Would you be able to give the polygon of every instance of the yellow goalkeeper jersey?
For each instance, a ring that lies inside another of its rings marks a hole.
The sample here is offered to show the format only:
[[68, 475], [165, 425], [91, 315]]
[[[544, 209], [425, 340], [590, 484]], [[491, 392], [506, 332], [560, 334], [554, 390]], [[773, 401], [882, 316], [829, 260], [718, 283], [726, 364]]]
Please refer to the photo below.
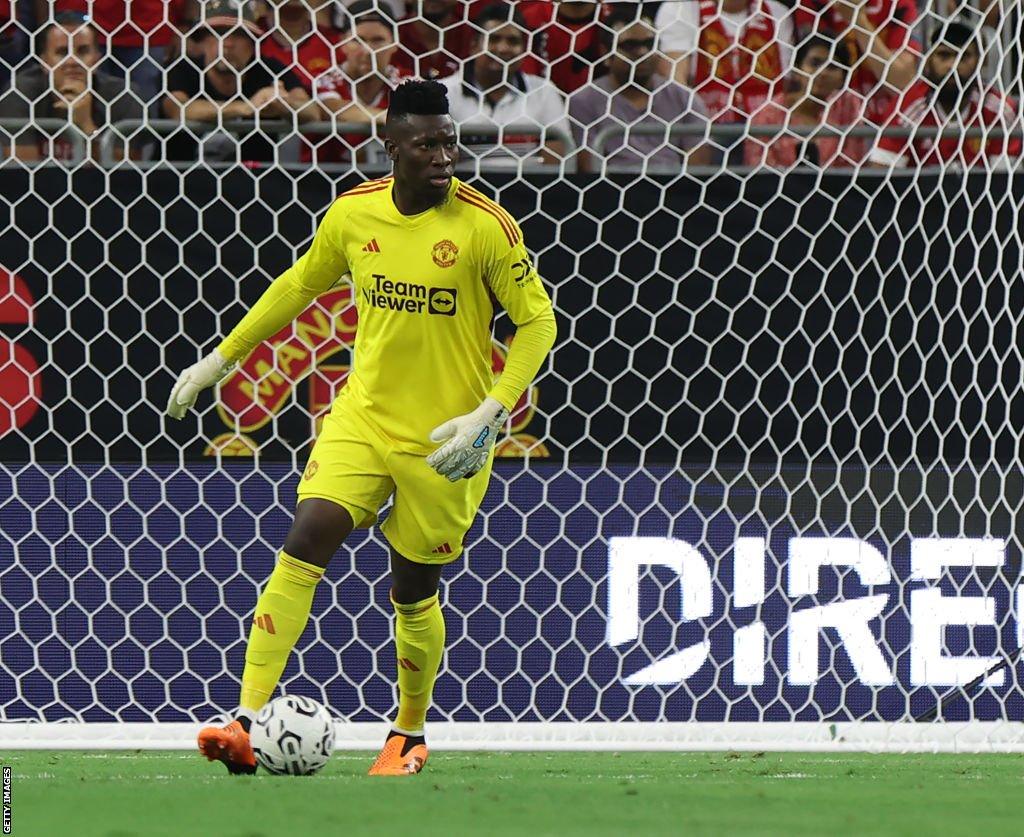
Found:
[[[517, 222], [495, 202], [453, 177], [444, 202], [413, 217], [400, 214], [392, 199], [393, 177], [367, 182], [341, 195], [327, 212], [308, 251], [277, 280], [219, 348], [229, 360], [238, 360], [300, 313], [317, 296], [337, 284], [344, 273], [351, 272], [359, 320], [352, 369], [341, 397], [363, 410], [403, 451], [425, 454], [435, 447], [428, 439], [431, 429], [450, 418], [474, 410], [488, 394], [511, 409], [535, 374], [554, 341], [555, 327], [550, 299], [533, 266]], [[491, 367], [491, 329], [496, 300], [507, 311], [518, 330], [501, 379], [495, 382]]]

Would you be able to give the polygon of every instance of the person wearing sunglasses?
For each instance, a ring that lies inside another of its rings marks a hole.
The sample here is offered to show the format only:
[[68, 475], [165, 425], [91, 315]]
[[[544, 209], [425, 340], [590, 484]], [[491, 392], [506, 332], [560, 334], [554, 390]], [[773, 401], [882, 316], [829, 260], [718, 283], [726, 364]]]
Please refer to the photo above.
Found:
[[846, 128], [857, 124], [862, 120], [863, 100], [846, 89], [849, 57], [843, 42], [836, 43], [820, 37], [811, 37], [804, 41], [797, 51], [793, 69], [787, 77], [785, 90], [755, 112], [750, 122], [751, 126], [779, 126], [779, 133], [774, 136], [754, 135], [745, 141], [744, 162], [750, 166], [766, 166], [783, 169], [798, 165], [820, 168], [849, 168], [859, 163], [866, 154], [864, 139], [826, 133], [811, 138], [785, 129], [790, 126]]
[[[703, 143], [703, 130], [682, 135], [668, 133], [671, 127], [691, 125], [706, 129], [708, 112], [698, 97], [688, 88], [658, 73], [662, 57], [656, 50], [656, 37], [652, 19], [623, 11], [608, 17], [609, 41], [608, 74], [577, 91], [569, 99], [570, 122], [580, 152], [577, 160], [580, 170], [601, 170], [602, 165], [643, 171], [651, 166], [672, 171], [685, 164], [698, 165], [708, 162], [707, 148]], [[630, 130], [641, 125], [664, 129], [664, 133], [648, 134]], [[606, 128], [624, 127], [625, 131], [611, 134], [606, 140], [601, 137]]]

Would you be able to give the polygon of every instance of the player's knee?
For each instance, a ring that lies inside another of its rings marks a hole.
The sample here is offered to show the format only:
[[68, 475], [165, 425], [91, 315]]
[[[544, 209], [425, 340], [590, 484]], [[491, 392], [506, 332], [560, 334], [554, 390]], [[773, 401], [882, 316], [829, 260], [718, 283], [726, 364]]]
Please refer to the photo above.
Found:
[[310, 498], [299, 503], [296, 511], [296, 515], [284, 544], [284, 551], [295, 558], [317, 566], [326, 567], [337, 550], [353, 528], [353, 522], [347, 510], [332, 502], [316, 498]]
[[394, 600], [400, 604], [412, 604], [429, 598], [437, 593], [442, 569], [441, 565], [424, 564], [411, 561], [399, 555], [392, 550], [392, 577], [391, 594]]

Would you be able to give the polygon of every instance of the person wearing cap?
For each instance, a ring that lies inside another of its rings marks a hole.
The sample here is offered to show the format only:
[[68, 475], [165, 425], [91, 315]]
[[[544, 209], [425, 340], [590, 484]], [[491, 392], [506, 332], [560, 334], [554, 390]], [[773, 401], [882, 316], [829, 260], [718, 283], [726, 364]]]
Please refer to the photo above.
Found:
[[[164, 113], [168, 118], [202, 122], [219, 123], [223, 120], [260, 118], [308, 121], [316, 118], [317, 112], [299, 78], [276, 59], [257, 57], [257, 39], [262, 35], [250, 3], [237, 6], [227, 0], [216, 0], [207, 4], [200, 30], [190, 33], [201, 48], [204, 63], [200, 68], [186, 58], [181, 59], [168, 70], [166, 95], [163, 102]], [[237, 149], [221, 142], [214, 156], [245, 161], [273, 161], [274, 147], [264, 134], [255, 134], [242, 139]], [[186, 130], [179, 130], [167, 141], [167, 158], [172, 159], [194, 159], [197, 155], [197, 144], [194, 136]], [[211, 147], [204, 143], [208, 160]]]

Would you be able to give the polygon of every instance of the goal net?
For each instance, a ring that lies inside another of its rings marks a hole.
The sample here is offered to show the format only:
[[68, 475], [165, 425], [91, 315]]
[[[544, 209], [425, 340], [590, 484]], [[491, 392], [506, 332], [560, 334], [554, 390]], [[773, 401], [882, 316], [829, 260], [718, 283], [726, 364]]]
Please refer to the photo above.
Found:
[[[624, 165], [593, 151], [584, 171], [579, 133], [519, 124], [506, 146], [533, 148], [525, 158], [487, 159], [506, 136], [492, 125], [464, 122], [461, 174], [517, 217], [556, 307], [560, 337], [548, 363], [509, 419], [489, 491], [461, 558], [445, 571], [442, 592], [448, 642], [428, 721], [448, 746], [1024, 748], [1024, 700], [1015, 656], [1024, 636], [1021, 554], [1024, 293], [1018, 112], [987, 99], [992, 118], [965, 109], [936, 123], [916, 111], [880, 130], [863, 115], [816, 134], [796, 117], [774, 129], [721, 119], [698, 138], [683, 123]], [[6, 221], [0, 236], [0, 720], [3, 745], [118, 744], [128, 723], [143, 723], [157, 746], [188, 746], [196, 725], [234, 710], [253, 608], [292, 520], [296, 486], [322, 418], [345, 379], [358, 326], [351, 287], [339, 285], [257, 350], [181, 423], [165, 420], [164, 406], [175, 375], [217, 344], [273, 279], [300, 255], [336, 194], [387, 169], [376, 130], [327, 112], [327, 126], [289, 119], [222, 121], [219, 159], [206, 124], [163, 120], [168, 70], [147, 110], [92, 135], [38, 113], [3, 120], [0, 190]], [[284, 673], [280, 689], [322, 701], [339, 717], [340, 744], [375, 743], [397, 700], [386, 541], [376, 529], [353, 533], [317, 587], [311, 620]], [[994, 7], [982, 29], [968, 7], [925, 8], [911, 29], [916, 77], [925, 73], [932, 35], [949, 16], [964, 15], [980, 33], [979, 77], [988, 97], [1019, 92], [1020, 12]], [[492, 363], [500, 373], [513, 326], [496, 319]], [[305, 154], [345, 136], [336, 160], [313, 165]], [[751, 160], [735, 150], [736, 136], [782, 156]], [[255, 137], [273, 148], [270, 159], [247, 160], [240, 148]], [[857, 139], [863, 151], [830, 166], [837, 142]], [[190, 161], [173, 160], [172, 137], [193, 139]], [[621, 26], [599, 22], [615, 59]], [[571, 60], [608, 70], [610, 59], [588, 52]], [[535, 159], [551, 136], [563, 143]]]

